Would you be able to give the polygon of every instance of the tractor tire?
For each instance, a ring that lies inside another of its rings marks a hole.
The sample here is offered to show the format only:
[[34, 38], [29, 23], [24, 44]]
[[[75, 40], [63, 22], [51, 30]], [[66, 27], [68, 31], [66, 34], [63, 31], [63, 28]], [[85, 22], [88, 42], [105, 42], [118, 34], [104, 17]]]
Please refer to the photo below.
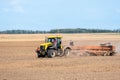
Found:
[[70, 54], [70, 49], [65, 49], [64, 54], [65, 56], [69, 56]]
[[56, 55], [56, 54], [55, 50], [48, 50], [48, 57], [51, 58], [55, 57]]

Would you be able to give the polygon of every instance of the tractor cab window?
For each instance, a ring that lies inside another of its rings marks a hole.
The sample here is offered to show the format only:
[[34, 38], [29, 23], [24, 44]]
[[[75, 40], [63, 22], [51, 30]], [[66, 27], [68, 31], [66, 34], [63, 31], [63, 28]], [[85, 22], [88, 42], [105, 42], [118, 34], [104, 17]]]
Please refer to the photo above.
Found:
[[62, 43], [60, 38], [58, 38], [57, 41], [57, 48], [61, 48], [61, 43]]
[[50, 42], [54, 43], [55, 39], [56, 38], [48, 38], [48, 41], [46, 42]]
[[59, 44], [61, 44], [61, 39], [59, 37], [57, 40], [58, 45]]
[[57, 46], [57, 39], [55, 38], [48, 38], [48, 42], [50, 42], [54, 45], [52, 46], [56, 48]]

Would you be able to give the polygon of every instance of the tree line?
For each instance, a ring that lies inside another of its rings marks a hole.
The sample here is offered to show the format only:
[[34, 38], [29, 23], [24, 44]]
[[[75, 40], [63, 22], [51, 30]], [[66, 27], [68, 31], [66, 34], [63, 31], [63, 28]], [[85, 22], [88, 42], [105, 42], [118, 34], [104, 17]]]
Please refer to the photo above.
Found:
[[44, 33], [48, 33], [45, 31], [38, 31], [26, 30], [7, 30], [5, 31], [0, 31], [0, 34], [35, 34]]
[[85, 29], [77, 28], [75, 29], [53, 29], [49, 31], [40, 31], [36, 30], [38, 31], [28, 30], [12, 30], [0, 31], [0, 34], [36, 34], [43, 33], [41, 34], [50, 33], [120, 33], [120, 29], [112, 30], [96, 29]]

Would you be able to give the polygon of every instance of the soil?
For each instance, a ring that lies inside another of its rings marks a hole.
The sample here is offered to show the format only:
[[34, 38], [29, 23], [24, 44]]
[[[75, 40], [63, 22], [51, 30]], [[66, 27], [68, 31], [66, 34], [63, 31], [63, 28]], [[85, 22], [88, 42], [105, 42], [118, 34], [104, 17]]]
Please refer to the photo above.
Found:
[[40, 44], [44, 42], [44, 36], [50, 35], [52, 34], [48, 34], [42, 35], [44, 34], [33, 34], [27, 35], [29, 34], [23, 35], [25, 34], [19, 35], [9, 35], [1, 34], [0, 37], [0, 80], [119, 80], [120, 78], [120, 35], [116, 34], [61, 34], [63, 37], [63, 43], [64, 45], [69, 44], [69, 40], [73, 40], [75, 45], [98, 45], [101, 43], [111, 42], [114, 46], [115, 44], [117, 54], [113, 56], [82, 56], [83, 52], [76, 51], [70, 55], [71, 56], [65, 57], [45, 58], [37, 58], [37, 54], [36, 56], [35, 50]]

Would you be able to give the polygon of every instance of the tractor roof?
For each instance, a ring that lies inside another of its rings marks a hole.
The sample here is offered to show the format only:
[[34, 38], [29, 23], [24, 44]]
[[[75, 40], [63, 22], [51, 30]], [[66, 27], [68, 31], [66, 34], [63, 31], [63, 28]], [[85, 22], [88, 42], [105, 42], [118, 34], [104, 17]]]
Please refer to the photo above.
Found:
[[48, 36], [48, 38], [62, 38], [62, 36]]

